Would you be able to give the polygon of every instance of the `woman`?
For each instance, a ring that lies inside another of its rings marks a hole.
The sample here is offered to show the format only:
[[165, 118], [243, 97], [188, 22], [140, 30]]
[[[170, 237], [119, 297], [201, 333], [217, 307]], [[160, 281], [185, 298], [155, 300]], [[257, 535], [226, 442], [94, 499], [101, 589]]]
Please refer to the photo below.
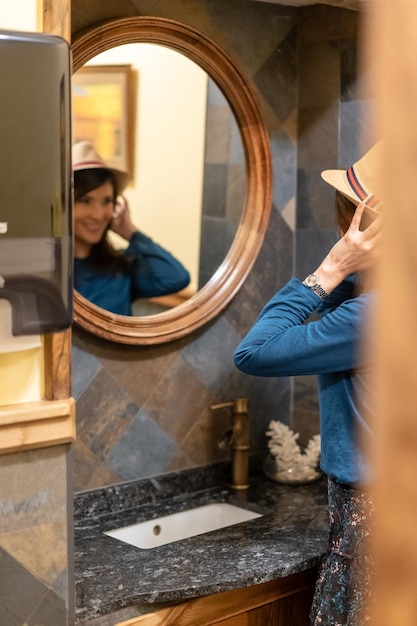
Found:
[[[132, 315], [131, 303], [138, 298], [154, 297], [174, 293], [184, 288], [189, 284], [190, 278], [188, 271], [172, 255], [141, 232], [132, 224], [126, 200], [119, 196], [128, 183], [128, 175], [105, 164], [90, 142], [81, 142], [74, 145], [72, 155], [74, 178], [74, 286], [79, 293], [99, 307], [121, 315]], [[123, 251], [115, 251], [106, 235], [110, 229], [128, 241], [130, 245]]]
[[[272, 298], [262, 311], [251, 330], [235, 350], [235, 365], [245, 373], [261, 376], [317, 375], [320, 407], [321, 467], [328, 477], [330, 526], [328, 551], [322, 562], [311, 612], [311, 624], [324, 626], [354, 624], [361, 626], [367, 621], [366, 605], [369, 600], [371, 568], [368, 539], [372, 523], [372, 498], [368, 488], [372, 477], [362, 443], [372, 434], [366, 420], [367, 362], [366, 351], [360, 348], [366, 340], [367, 328], [364, 318], [374, 297], [368, 281], [377, 256], [381, 218], [374, 219], [377, 200], [372, 194], [377, 187], [377, 172], [380, 165], [382, 146], [381, 141], [348, 170], [323, 171], [322, 178], [336, 189], [336, 219], [341, 236], [315, 271], [302, 282], [293, 278]], [[318, 311], [320, 318], [305, 325], [310, 315]], [[370, 225], [365, 228], [362, 222], [366, 216]]]

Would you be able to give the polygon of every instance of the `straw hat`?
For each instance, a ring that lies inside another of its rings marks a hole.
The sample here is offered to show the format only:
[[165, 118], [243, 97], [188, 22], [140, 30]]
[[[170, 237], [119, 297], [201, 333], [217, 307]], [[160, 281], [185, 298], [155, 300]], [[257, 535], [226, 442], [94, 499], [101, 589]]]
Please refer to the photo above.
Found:
[[378, 210], [380, 202], [377, 196], [381, 178], [380, 171], [382, 160], [382, 154], [384, 147], [384, 141], [378, 141], [364, 156], [346, 170], [326, 170], [321, 173], [323, 180], [332, 186], [348, 198], [356, 205], [365, 200], [366, 206], [374, 210]]
[[74, 144], [72, 148], [72, 167], [74, 172], [87, 169], [96, 169], [94, 168], [106, 169], [114, 173], [117, 179], [118, 193], [121, 193], [127, 186], [129, 179], [128, 173], [114, 168], [106, 164], [96, 151], [93, 145], [90, 141], [81, 141], [81, 142]]

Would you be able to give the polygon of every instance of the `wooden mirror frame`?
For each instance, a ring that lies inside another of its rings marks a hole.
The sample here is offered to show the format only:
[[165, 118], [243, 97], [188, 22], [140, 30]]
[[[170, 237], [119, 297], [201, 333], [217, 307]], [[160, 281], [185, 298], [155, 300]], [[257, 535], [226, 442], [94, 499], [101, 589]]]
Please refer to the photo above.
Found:
[[107, 21], [74, 35], [72, 44], [74, 73], [94, 56], [113, 47], [136, 42], [159, 44], [184, 54], [206, 71], [222, 90], [234, 113], [241, 135], [246, 158], [247, 178], [246, 201], [236, 235], [227, 255], [210, 280], [189, 300], [167, 311], [143, 317], [129, 317], [114, 314], [98, 307], [74, 291], [74, 323], [96, 336], [119, 343], [145, 345], [168, 342], [179, 338], [199, 328], [221, 312], [237, 292], [253, 266], [263, 241], [269, 218], [272, 200], [272, 169], [268, 135], [250, 85], [240, 70], [218, 45], [201, 33], [186, 25], [169, 19], [138, 16]]

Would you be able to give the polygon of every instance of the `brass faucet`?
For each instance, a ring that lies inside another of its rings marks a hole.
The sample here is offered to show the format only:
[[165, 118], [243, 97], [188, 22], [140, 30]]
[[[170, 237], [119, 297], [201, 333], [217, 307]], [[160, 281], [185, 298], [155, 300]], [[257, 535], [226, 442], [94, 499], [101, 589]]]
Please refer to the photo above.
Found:
[[218, 442], [219, 448], [223, 449], [230, 447], [232, 455], [232, 476], [231, 487], [236, 490], [246, 490], [249, 486], [248, 479], [249, 457], [249, 426], [248, 403], [247, 398], [237, 398], [233, 401], [219, 404], [211, 406], [211, 409], [215, 410], [227, 407], [231, 407], [231, 414], [232, 422], [231, 426], [221, 438]]

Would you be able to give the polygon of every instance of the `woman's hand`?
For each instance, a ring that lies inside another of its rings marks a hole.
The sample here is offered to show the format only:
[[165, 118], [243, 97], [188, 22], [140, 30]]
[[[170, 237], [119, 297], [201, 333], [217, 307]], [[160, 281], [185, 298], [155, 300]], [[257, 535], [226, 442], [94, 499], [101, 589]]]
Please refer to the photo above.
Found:
[[118, 196], [115, 207], [113, 219], [110, 225], [111, 230], [128, 241], [129, 241], [134, 232], [138, 230], [133, 224], [131, 220], [129, 207], [127, 201], [124, 196]]
[[348, 230], [331, 249], [319, 267], [314, 273], [319, 276], [322, 287], [328, 294], [351, 273], [365, 272], [373, 268], [378, 257], [381, 229], [382, 215], [377, 216], [365, 230], [359, 230], [366, 203], [361, 202], [355, 212]]

